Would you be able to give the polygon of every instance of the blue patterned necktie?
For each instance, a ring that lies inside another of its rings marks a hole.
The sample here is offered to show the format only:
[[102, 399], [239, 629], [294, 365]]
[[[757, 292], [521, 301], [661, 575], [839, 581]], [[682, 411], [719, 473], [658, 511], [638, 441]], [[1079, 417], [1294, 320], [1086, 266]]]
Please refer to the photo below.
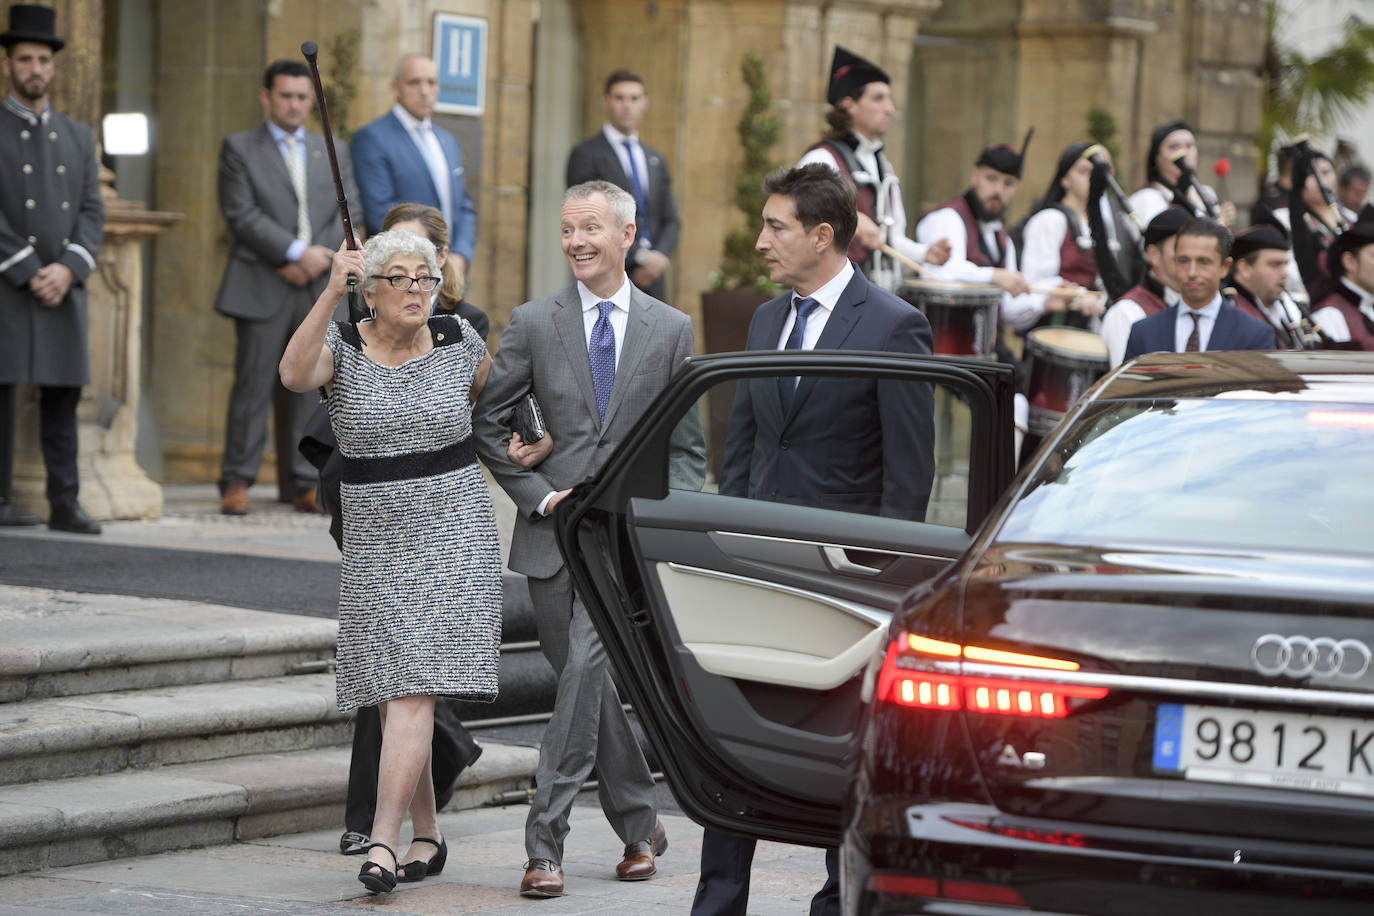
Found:
[[[796, 319], [784, 345], [784, 350], [797, 350], [802, 349], [808, 315], [820, 304], [814, 298], [807, 297], [793, 299], [796, 312]], [[789, 376], [778, 378], [779, 391], [784, 416], [789, 412], [798, 381], [796, 377]]]
[[593, 325], [588, 346], [590, 368], [596, 397], [599, 420], [604, 421], [614, 382], [616, 367], [616, 352], [615, 333], [609, 317], [615, 303], [607, 301], [598, 302], [599, 316]]
[[644, 185], [634, 153], [634, 147], [632, 141], [627, 138], [621, 141], [627, 155], [630, 166], [630, 176], [633, 195], [636, 202], [637, 216], [637, 224], [641, 238], [645, 247], [651, 246], [650, 235], [648, 225], [648, 208]]

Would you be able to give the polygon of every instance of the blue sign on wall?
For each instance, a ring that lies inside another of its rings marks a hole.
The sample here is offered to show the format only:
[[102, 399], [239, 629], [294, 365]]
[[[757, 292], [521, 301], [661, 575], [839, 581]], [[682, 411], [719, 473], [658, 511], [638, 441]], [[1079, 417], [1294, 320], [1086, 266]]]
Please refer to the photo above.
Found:
[[437, 67], [439, 84], [436, 111], [480, 117], [483, 113], [485, 96], [488, 27], [485, 19], [439, 13], [435, 15], [435, 23], [432, 55]]

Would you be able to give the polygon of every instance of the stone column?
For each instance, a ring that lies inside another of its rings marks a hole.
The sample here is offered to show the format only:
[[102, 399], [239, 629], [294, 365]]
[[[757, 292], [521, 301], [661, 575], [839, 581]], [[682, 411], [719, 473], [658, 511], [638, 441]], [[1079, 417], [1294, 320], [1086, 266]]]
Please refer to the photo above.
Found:
[[[87, 280], [91, 379], [78, 406], [80, 503], [91, 517], [98, 520], [160, 517], [163, 491], [138, 465], [134, 456], [141, 396], [142, 348], [143, 245], [183, 218], [181, 214], [145, 210], [142, 204], [119, 200], [111, 187], [106, 187], [107, 216], [96, 269]], [[19, 390], [14, 495], [20, 506], [45, 518], [49, 508], [44, 494], [46, 477], [38, 441], [38, 391], [23, 385]], [[111, 174], [102, 168], [103, 179]]]

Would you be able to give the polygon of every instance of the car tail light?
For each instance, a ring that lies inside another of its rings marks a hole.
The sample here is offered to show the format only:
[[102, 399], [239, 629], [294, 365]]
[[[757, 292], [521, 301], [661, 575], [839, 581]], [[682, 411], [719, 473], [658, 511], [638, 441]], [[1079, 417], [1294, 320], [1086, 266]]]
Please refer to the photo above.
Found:
[[1374, 412], [1366, 411], [1336, 410], [1309, 410], [1306, 415], [1307, 422], [1311, 425], [1366, 429], [1374, 430]]
[[890, 644], [878, 679], [877, 696], [881, 700], [908, 707], [1044, 718], [1061, 718], [1069, 714], [1076, 700], [1097, 700], [1109, 694], [1106, 688], [992, 677], [984, 674], [973, 675], [947, 670], [926, 670], [930, 663], [945, 662], [945, 668], [961, 659], [983, 663], [1064, 671], [1076, 671], [1080, 666], [1074, 661], [942, 641], [903, 632]]
[[868, 877], [865, 887], [868, 891], [879, 894], [1020, 906], [1026, 906], [1026, 901], [1016, 890], [1006, 886], [986, 883], [922, 877], [897, 873], [875, 872]]

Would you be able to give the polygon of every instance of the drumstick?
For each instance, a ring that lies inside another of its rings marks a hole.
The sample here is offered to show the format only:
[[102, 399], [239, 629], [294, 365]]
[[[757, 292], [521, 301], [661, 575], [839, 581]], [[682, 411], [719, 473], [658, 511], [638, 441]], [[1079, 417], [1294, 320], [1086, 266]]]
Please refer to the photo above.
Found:
[[[1087, 293], [1094, 293], [1098, 291], [1084, 290], [1071, 287], [1055, 287], [1033, 286], [1028, 291], [1039, 294], [1076, 298]], [[903, 264], [919, 276], [925, 273], [925, 269], [918, 263], [887, 245], [883, 245], [879, 250]], [[956, 282], [952, 285], [966, 286], [973, 287], [979, 284], [969, 284]]]

